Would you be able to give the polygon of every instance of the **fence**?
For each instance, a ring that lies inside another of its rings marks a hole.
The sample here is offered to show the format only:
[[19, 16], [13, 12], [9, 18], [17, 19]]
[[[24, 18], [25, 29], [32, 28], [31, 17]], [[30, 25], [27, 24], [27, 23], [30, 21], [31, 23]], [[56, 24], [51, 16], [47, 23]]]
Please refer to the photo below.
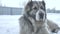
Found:
[[20, 15], [22, 11], [22, 8], [18, 8], [8, 7], [0, 7], [0, 15]]

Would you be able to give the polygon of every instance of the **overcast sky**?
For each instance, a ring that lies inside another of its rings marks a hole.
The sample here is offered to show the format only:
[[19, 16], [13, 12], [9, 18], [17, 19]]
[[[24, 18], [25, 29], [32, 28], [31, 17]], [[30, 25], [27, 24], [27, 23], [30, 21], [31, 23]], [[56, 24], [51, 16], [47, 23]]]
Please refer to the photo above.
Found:
[[[21, 7], [25, 5], [28, 0], [0, 0], [0, 3], [2, 3], [2, 6], [14, 7]], [[58, 10], [60, 10], [60, 0], [45, 0], [46, 4], [46, 8], [51, 8], [49, 9], [56, 8]]]

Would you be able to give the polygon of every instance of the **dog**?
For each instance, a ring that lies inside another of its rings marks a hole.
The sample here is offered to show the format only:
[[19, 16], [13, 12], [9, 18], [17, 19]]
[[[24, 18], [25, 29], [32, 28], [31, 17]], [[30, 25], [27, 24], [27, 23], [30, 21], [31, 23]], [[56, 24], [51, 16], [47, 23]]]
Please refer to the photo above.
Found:
[[[51, 32], [56, 32], [55, 31], [55, 30], [59, 28], [57, 28], [53, 27], [55, 28], [51, 27], [51, 25], [50, 24], [53, 24], [52, 22], [50, 23], [50, 21], [46, 19], [48, 18], [46, 16], [47, 12], [46, 14], [45, 2], [43, 1], [29, 1], [26, 5], [24, 9], [24, 11], [23, 15], [19, 20], [20, 25], [21, 29], [20, 30], [20, 34], [51, 34]], [[54, 23], [55, 24], [53, 25], [58, 25], [56, 24]], [[58, 27], [59, 26], [57, 26], [57, 27]], [[53, 30], [54, 30], [54, 31], [53, 31]]]

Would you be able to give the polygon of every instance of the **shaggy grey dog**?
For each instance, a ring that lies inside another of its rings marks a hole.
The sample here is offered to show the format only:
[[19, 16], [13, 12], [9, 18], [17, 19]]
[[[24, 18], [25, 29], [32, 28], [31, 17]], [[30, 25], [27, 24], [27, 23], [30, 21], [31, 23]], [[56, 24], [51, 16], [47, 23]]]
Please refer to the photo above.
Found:
[[[58, 31], [57, 29], [59, 29], [58, 25], [52, 22], [50, 23], [50, 21], [49, 20], [48, 21], [46, 16], [46, 8], [45, 8], [45, 2], [44, 1], [29, 1], [25, 7], [24, 10], [23, 16], [19, 19], [20, 27], [21, 27], [20, 34], [51, 34], [51, 32], [57, 32]], [[52, 25], [54, 25], [53, 27]], [[55, 26], [57, 26], [55, 27]], [[51, 25], [50, 25], [51, 24]], [[57, 30], [57, 31], [56, 30]]]

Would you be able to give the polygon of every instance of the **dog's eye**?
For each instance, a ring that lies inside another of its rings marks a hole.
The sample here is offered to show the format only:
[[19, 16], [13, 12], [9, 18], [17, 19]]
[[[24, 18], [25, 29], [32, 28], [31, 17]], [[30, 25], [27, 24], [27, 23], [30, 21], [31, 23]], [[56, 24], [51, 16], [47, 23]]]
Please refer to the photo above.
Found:
[[41, 6], [40, 9], [43, 9], [45, 12], [45, 8]]
[[42, 5], [40, 8], [43, 9]]
[[32, 8], [36, 10], [38, 8], [36, 7]]

